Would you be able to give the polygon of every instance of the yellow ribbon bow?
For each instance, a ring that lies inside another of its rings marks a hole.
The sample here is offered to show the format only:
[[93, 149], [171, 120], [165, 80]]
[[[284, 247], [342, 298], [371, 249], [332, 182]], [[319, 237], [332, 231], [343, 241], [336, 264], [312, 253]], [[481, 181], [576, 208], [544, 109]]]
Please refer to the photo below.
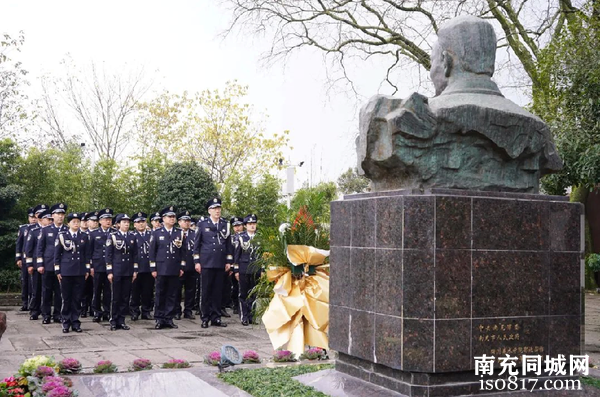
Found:
[[[267, 270], [267, 279], [277, 282], [274, 288], [275, 294], [262, 318], [272, 344], [275, 349], [281, 348], [287, 345], [287, 349], [293, 352], [297, 357], [303, 353], [306, 345], [328, 349], [329, 301], [329, 275], [326, 270], [330, 265], [323, 265], [324, 260], [329, 256], [329, 251], [318, 249], [314, 247], [301, 245], [288, 245], [287, 254], [289, 261], [295, 266], [303, 266], [303, 277], [294, 277], [289, 267], [272, 267]], [[314, 274], [308, 272], [310, 266], [316, 266]]]

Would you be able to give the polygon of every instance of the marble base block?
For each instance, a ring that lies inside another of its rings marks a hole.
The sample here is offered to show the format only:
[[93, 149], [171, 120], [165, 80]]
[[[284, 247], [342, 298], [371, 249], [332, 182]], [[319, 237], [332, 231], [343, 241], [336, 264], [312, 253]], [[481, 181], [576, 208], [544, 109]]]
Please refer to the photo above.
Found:
[[415, 391], [431, 386], [415, 383], [415, 373], [455, 383], [455, 376], [473, 375], [475, 356], [566, 355], [580, 355], [582, 346], [583, 205], [555, 196], [432, 189], [427, 191], [404, 190], [352, 195], [331, 204], [330, 347], [340, 353], [341, 358], [337, 370], [393, 389], [410, 396], [423, 395], [407, 393], [406, 387], [394, 388], [388, 372], [405, 384], [418, 386]]

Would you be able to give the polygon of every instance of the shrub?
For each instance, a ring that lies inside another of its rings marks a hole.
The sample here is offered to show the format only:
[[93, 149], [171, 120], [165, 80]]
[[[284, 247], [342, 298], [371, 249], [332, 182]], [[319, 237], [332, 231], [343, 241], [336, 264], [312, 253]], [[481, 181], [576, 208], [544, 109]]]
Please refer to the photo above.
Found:
[[316, 360], [322, 360], [327, 358], [327, 355], [324, 349], [317, 347], [313, 347], [304, 352], [300, 357], [301, 359]]
[[210, 364], [208, 365], [216, 366], [220, 363], [221, 359], [221, 356], [219, 352], [215, 351], [206, 356], [205, 359], [205, 363]]
[[55, 375], [55, 371], [53, 367], [45, 366], [39, 366], [35, 371], [33, 376], [42, 379], [46, 377], [54, 376]]
[[259, 356], [257, 352], [252, 350], [249, 350], [244, 352], [242, 361], [244, 364], [255, 363], [260, 363], [261, 361]]
[[133, 371], [137, 371], [148, 370], [152, 369], [153, 366], [150, 360], [146, 359], [135, 359], [133, 363], [131, 369]]
[[18, 371], [19, 375], [26, 377], [31, 376], [35, 373], [36, 369], [41, 366], [45, 366], [54, 368], [58, 368], [57, 367], [53, 358], [47, 356], [43, 356], [39, 355], [41, 356], [36, 356], [28, 359], [23, 362], [20, 367]]
[[172, 359], [167, 362], [163, 364], [162, 368], [187, 368], [191, 367], [190, 363], [187, 361], [179, 359]]
[[111, 361], [107, 360], [103, 360], [98, 362], [93, 371], [95, 373], [114, 373], [118, 371], [118, 369]]
[[296, 361], [295, 354], [290, 351], [286, 350], [277, 350], [273, 356], [273, 360], [276, 362], [294, 362]]
[[59, 369], [59, 373], [62, 374], [76, 374], [81, 373], [82, 369], [82, 365], [81, 364], [77, 359], [71, 358], [66, 358], [64, 359], [58, 363]]
[[0, 270], [0, 292], [16, 292], [20, 291], [21, 287], [20, 278], [21, 270], [17, 268], [18, 269], [9, 269], [5, 268], [5, 269]]

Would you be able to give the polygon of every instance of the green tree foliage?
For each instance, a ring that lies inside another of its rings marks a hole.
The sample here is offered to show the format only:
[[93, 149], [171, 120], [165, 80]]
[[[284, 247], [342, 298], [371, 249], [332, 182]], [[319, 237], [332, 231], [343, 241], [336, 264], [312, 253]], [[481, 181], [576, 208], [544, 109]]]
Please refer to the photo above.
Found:
[[17, 145], [10, 139], [0, 140], [0, 269], [6, 267], [11, 268], [14, 264], [14, 260], [15, 240], [13, 231], [18, 229], [19, 222], [11, 214], [22, 192], [20, 188], [15, 182], [15, 166], [19, 157]]
[[321, 223], [329, 223], [330, 219], [330, 202], [337, 198], [337, 185], [333, 182], [323, 182], [313, 187], [304, 187], [298, 190], [291, 201], [291, 213], [294, 214], [298, 213], [301, 207], [306, 206], [306, 210], [311, 214], [316, 222]]
[[342, 174], [340, 176], [337, 181], [338, 186], [341, 193], [346, 194], [358, 193], [367, 192], [369, 185], [369, 179], [366, 178], [358, 174], [357, 168], [348, 168], [348, 170]]
[[224, 207], [228, 215], [234, 216], [243, 217], [251, 213], [256, 213], [259, 219], [261, 228], [268, 227], [278, 227], [280, 223], [284, 221], [280, 216], [281, 213], [280, 208], [285, 205], [279, 202], [280, 197], [281, 181], [277, 178], [269, 174], [265, 174], [259, 178], [257, 182], [253, 182], [253, 178], [249, 175], [245, 175], [227, 183], [228, 188], [223, 193], [223, 199]]
[[206, 204], [207, 200], [217, 195], [217, 190], [213, 181], [207, 171], [197, 163], [192, 161], [187, 161], [172, 164], [168, 166], [158, 184], [158, 193], [154, 202], [157, 209], [161, 209], [169, 205], [173, 205], [179, 210], [188, 210], [195, 215], [202, 215], [206, 214]]
[[181, 95], [166, 92], [153, 100], [139, 106], [141, 113], [137, 121], [140, 132], [139, 137], [140, 143], [150, 151], [162, 150], [169, 153], [179, 161], [199, 161], [223, 192], [223, 186], [233, 173], [255, 176], [276, 168], [278, 158], [283, 157], [281, 152], [288, 144], [288, 131], [278, 134], [267, 135], [264, 127], [266, 116], [256, 114], [252, 106], [247, 103], [248, 87], [240, 85], [236, 81], [227, 83], [223, 90], [207, 90], [191, 95], [185, 92]]
[[600, 43], [600, 21], [592, 9], [593, 1], [588, 1], [588, 5], [579, 13], [574, 16], [574, 20], [551, 45], [546, 48], [540, 56], [538, 65], [545, 89], [534, 93], [533, 111], [550, 125], [554, 135], [557, 148], [564, 162], [564, 167], [561, 172], [547, 176], [542, 180], [544, 190], [552, 194], [565, 194], [567, 187], [580, 186], [590, 189], [600, 182], [600, 67], [600, 52], [596, 49]]

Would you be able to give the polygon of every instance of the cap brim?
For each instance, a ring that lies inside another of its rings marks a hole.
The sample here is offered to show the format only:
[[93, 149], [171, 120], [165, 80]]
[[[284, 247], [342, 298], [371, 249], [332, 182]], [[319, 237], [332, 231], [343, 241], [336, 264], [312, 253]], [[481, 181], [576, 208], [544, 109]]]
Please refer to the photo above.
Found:
[[162, 217], [169, 216], [175, 216], [177, 215], [173, 212], [167, 212], [163, 214], [162, 213]]

